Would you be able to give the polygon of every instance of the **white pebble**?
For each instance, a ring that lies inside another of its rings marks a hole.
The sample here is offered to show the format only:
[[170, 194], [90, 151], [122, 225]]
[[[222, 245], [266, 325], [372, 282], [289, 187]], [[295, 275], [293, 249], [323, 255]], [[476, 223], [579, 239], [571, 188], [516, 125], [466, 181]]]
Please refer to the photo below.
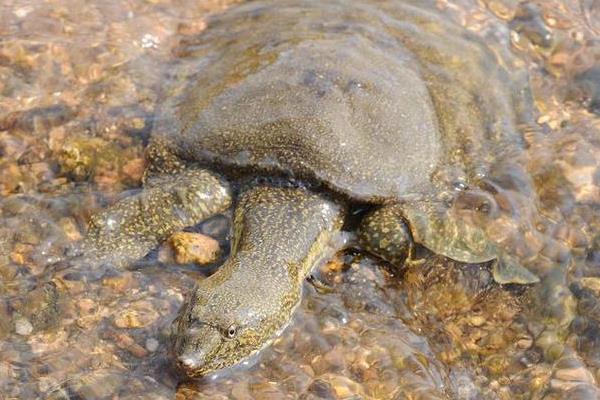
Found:
[[32, 325], [28, 320], [23, 318], [20, 318], [15, 321], [15, 330], [17, 334], [24, 336], [30, 335], [31, 334], [33, 330], [33, 326]]
[[150, 352], [154, 352], [158, 349], [159, 345], [159, 341], [154, 338], [148, 338], [145, 343], [145, 345], [146, 349]]
[[144, 48], [157, 48], [160, 42], [157, 36], [149, 34], [146, 34], [142, 37], [141, 42], [141, 47]]
[[27, 16], [29, 13], [33, 11], [33, 7], [29, 6], [25, 6], [25, 7], [18, 8], [13, 11], [15, 15], [19, 18], [23, 18]]

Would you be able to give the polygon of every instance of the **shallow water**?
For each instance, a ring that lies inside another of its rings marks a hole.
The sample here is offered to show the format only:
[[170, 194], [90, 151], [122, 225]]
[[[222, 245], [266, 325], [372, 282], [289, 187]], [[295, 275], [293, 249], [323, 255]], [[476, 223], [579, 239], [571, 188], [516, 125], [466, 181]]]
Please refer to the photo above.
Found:
[[[488, 234], [545, 279], [534, 287], [502, 286], [492, 283], [489, 265], [461, 265], [423, 251], [424, 263], [407, 265], [401, 274], [364, 255], [347, 252], [322, 268], [334, 291], [323, 295], [306, 286], [304, 300], [290, 328], [252, 364], [230, 374], [194, 382], [183, 382], [171, 369], [166, 351], [168, 328], [191, 285], [209, 273], [194, 266], [156, 265], [125, 271], [102, 267], [90, 272], [61, 268], [71, 246], [85, 234], [86, 222], [93, 213], [140, 186], [144, 166], [143, 151], [154, 121], [155, 110], [181, 42], [204, 31], [207, 16], [230, 5], [227, 1], [105, 1], [92, 5], [83, 1], [8, 1], [0, 6], [0, 258], [0, 398], [274, 398], [597, 398], [600, 375], [600, 2], [591, 0], [530, 2], [457, 0], [431, 3], [474, 35], [517, 55], [519, 69], [527, 69], [536, 110], [534, 123], [520, 126], [524, 147], [490, 172], [488, 184], [502, 213], [488, 228]], [[197, 228], [227, 245], [228, 219], [219, 217]]]

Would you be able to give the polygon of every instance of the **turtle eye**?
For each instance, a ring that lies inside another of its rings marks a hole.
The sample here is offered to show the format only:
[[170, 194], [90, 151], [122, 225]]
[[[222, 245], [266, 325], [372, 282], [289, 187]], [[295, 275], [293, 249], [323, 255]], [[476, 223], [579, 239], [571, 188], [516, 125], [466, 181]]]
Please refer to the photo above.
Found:
[[237, 332], [237, 327], [234, 323], [227, 328], [227, 329], [225, 333], [227, 338], [232, 339], [236, 336]]

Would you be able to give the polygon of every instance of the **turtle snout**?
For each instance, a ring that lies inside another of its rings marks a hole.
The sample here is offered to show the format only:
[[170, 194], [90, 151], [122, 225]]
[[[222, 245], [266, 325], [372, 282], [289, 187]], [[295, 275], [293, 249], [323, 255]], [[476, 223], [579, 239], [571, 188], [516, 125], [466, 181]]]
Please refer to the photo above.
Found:
[[208, 373], [215, 369], [215, 358], [217, 358], [218, 351], [221, 345], [221, 338], [218, 332], [214, 328], [204, 325], [198, 326], [188, 326], [187, 329], [178, 331], [174, 339], [173, 352], [173, 356], [176, 367], [183, 372], [189, 377], [197, 377]]
[[186, 376], [192, 377], [200, 375], [199, 371], [203, 370], [206, 364], [206, 353], [202, 351], [197, 351], [195, 352], [187, 353], [177, 356], [175, 361], [178, 369], [185, 373]]

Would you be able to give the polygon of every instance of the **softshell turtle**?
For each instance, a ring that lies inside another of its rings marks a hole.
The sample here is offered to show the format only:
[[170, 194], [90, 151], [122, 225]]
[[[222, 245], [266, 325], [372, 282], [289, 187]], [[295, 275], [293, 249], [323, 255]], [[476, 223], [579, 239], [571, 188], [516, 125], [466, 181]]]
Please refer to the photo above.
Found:
[[[503, 46], [489, 47], [435, 11], [435, 1], [278, 1], [247, 2], [212, 18], [203, 34], [182, 43], [176, 51], [181, 63], [173, 67], [175, 84], [166, 93], [148, 150], [149, 165], [143, 192], [124, 199], [92, 218], [84, 249], [100, 261], [123, 265], [142, 256], [172, 233], [235, 205], [231, 256], [215, 274], [197, 284], [174, 323], [172, 348], [178, 364], [188, 376], [198, 376], [239, 363], [268, 344], [286, 326], [301, 298], [303, 282], [316, 262], [335, 251], [335, 238], [343, 224], [349, 204], [371, 208], [357, 230], [362, 247], [393, 263], [402, 263], [411, 238], [435, 252], [461, 262], [478, 263], [498, 259], [494, 275], [498, 282], [533, 283], [537, 277], [508, 258], [486, 235], [480, 225], [496, 213], [494, 198], [476, 186], [493, 162], [520, 150], [522, 139], [517, 126], [530, 118], [527, 78]], [[231, 180], [245, 184], [230, 186]]]

